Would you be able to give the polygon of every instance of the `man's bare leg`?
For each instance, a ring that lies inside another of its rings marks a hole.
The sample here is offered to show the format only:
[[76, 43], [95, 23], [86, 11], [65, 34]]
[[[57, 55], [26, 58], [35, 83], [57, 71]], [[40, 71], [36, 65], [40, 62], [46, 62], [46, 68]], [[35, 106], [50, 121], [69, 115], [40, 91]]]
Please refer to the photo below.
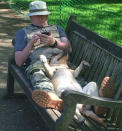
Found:
[[[99, 91], [99, 95], [100, 97], [111, 98], [113, 97], [115, 89], [114, 84], [112, 80], [109, 76], [108, 76], [104, 77], [104, 78], [101, 84]], [[102, 116], [106, 114], [109, 110], [109, 108], [105, 107], [94, 106], [94, 110], [97, 115]]]

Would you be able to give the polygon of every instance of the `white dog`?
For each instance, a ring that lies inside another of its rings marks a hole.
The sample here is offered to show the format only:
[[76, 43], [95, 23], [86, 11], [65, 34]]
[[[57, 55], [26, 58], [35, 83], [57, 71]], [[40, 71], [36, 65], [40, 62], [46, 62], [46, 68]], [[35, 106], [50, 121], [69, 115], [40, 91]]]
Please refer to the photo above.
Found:
[[[48, 76], [53, 84], [56, 94], [60, 97], [62, 92], [65, 90], [71, 90], [81, 92], [90, 95], [98, 97], [98, 88], [95, 82], [91, 82], [86, 85], [86, 86], [82, 88], [80, 84], [79, 84], [75, 78], [78, 77], [78, 76], [82, 70], [86, 69], [85, 68], [90, 66], [90, 64], [89, 63], [85, 61], [81, 61], [80, 65], [74, 70], [71, 70], [68, 65], [67, 62], [67, 56], [62, 57], [62, 54], [60, 54], [58, 55], [50, 61], [50, 65], [48, 62], [45, 56], [44, 55], [40, 55], [40, 59], [43, 64], [44, 67]], [[82, 115], [85, 115], [83, 116], [88, 117], [98, 122], [104, 126], [105, 127], [106, 127], [106, 123], [92, 111], [91, 110], [91, 105], [77, 104], [76, 107], [76, 111], [74, 117], [78, 122], [81, 122], [83, 119]], [[59, 61], [59, 58], [61, 58], [61, 61]]]

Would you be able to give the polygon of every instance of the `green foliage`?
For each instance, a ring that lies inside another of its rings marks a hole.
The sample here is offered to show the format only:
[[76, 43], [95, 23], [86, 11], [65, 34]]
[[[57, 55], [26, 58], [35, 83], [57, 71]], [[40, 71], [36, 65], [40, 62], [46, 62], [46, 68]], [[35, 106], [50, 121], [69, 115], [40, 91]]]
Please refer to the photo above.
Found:
[[[52, 13], [53, 14], [49, 16], [49, 22], [52, 24], [59, 24], [65, 28], [66, 26], [67, 21], [70, 15], [73, 14], [77, 16], [78, 20], [79, 23], [88, 28], [99, 34], [116, 43], [122, 46], [122, 36], [121, 38], [122, 30], [122, 15], [121, 11], [122, 7], [122, 0], [42, 0], [47, 2], [48, 8]], [[28, 9], [30, 1], [35, 1], [33, 0], [10, 0], [10, 2], [9, 3], [11, 8], [13, 8], [20, 13], [27, 12], [28, 12]]]
[[[118, 0], [112, 0], [108, 2], [107, 0], [88, 0], [90, 1], [84, 0], [77, 0], [77, 5], [75, 1], [74, 3], [73, 0], [69, 0], [68, 2], [64, 1], [62, 3], [62, 7], [61, 14], [62, 21], [63, 23], [68, 20], [69, 15], [72, 14], [76, 15], [78, 19], [78, 22], [88, 28], [114, 42], [122, 46], [122, 36], [121, 38], [122, 30], [122, 13], [121, 11], [122, 7], [122, 3]], [[65, 24], [63, 24], [64, 26], [65, 28]]]

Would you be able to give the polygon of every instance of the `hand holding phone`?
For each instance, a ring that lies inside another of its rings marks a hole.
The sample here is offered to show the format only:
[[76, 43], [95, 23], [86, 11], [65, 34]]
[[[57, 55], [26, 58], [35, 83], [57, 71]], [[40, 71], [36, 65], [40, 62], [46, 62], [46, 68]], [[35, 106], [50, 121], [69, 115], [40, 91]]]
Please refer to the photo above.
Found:
[[49, 36], [50, 33], [45, 31], [46, 32], [43, 32], [41, 33]]

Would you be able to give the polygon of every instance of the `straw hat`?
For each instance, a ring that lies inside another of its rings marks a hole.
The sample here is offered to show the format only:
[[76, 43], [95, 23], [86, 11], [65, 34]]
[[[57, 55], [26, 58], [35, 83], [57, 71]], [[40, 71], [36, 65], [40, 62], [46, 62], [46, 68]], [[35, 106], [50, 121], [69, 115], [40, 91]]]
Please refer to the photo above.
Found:
[[47, 10], [46, 2], [40, 1], [33, 1], [35, 2], [31, 2], [29, 6], [29, 13], [26, 15], [29, 16], [42, 15], [48, 15], [52, 13]]

